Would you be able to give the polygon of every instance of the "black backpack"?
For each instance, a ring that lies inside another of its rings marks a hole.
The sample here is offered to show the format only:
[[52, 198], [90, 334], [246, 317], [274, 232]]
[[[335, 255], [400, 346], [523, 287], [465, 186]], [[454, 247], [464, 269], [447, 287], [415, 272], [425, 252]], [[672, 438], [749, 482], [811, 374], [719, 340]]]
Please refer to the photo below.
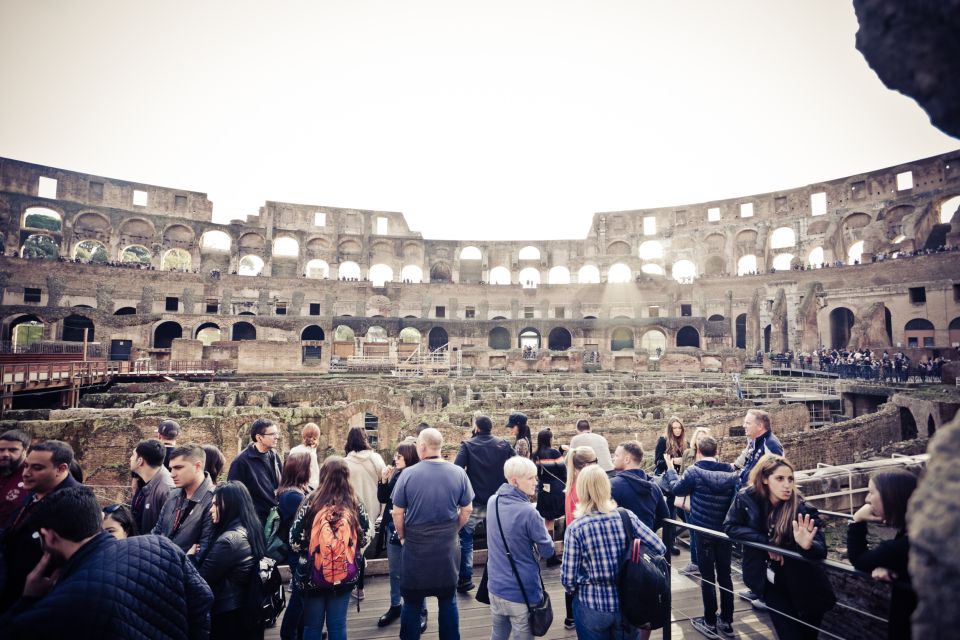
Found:
[[663, 556], [652, 556], [644, 552], [641, 541], [634, 536], [632, 523], [626, 509], [618, 509], [626, 535], [626, 541], [618, 579], [618, 587], [621, 614], [633, 626], [645, 629], [661, 629], [670, 618], [670, 605], [669, 566]]
[[284, 589], [280, 572], [276, 561], [267, 557], [262, 557], [256, 566], [250, 581], [247, 596], [249, 619], [250, 624], [259, 629], [273, 627], [285, 607]]

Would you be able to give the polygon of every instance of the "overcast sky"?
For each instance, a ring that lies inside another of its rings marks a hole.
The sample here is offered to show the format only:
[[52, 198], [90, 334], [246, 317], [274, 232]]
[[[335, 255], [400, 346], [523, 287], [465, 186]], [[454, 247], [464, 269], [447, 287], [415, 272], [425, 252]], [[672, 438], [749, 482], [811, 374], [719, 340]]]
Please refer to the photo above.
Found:
[[165, 0], [161, 2], [38, 0], [0, 0], [0, 155], [83, 172], [208, 193], [222, 222], [254, 211], [266, 200], [404, 212], [410, 227], [429, 238], [480, 239], [584, 238], [593, 212], [677, 205], [795, 187], [921, 158], [959, 148], [960, 143], [935, 129], [914, 101], [886, 89], [853, 46], [857, 23], [849, 0], [604, 1], [320, 1]]

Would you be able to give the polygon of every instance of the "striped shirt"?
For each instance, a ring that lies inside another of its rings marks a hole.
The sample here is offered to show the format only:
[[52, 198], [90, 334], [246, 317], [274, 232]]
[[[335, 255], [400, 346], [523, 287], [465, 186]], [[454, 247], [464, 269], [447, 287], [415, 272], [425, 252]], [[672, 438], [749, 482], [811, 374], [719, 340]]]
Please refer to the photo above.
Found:
[[[625, 534], [620, 513], [616, 510], [608, 513], [593, 512], [577, 518], [566, 530], [564, 537], [564, 549], [561, 578], [565, 591], [577, 594], [583, 604], [593, 610], [612, 613], [619, 611], [619, 598], [617, 580], [625, 543]], [[653, 555], [663, 555], [667, 549], [656, 534], [640, 522], [636, 515], [627, 511], [634, 529], [634, 535]]]

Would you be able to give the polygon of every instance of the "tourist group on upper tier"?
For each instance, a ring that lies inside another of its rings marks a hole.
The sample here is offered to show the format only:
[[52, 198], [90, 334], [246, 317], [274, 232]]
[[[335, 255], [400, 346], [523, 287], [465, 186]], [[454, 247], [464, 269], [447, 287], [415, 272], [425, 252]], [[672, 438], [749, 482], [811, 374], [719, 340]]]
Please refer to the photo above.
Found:
[[[506, 423], [513, 440], [493, 436], [493, 420], [477, 414], [472, 431], [448, 461], [441, 431], [422, 423], [395, 447], [390, 465], [369, 445], [364, 427], [349, 428], [341, 454], [318, 459], [322, 430], [311, 422], [301, 428], [301, 441], [282, 459], [277, 450], [284, 427], [265, 417], [249, 425], [249, 443], [233, 460], [221, 482], [226, 458], [213, 444], [181, 443], [181, 425], [168, 419], [129, 453], [130, 501], [104, 506], [84, 479], [72, 446], [64, 441], [36, 439], [20, 429], [0, 433], [0, 639], [261, 639], [268, 627], [277, 626], [282, 640], [346, 640], [348, 611], [363, 602], [368, 558], [387, 556], [390, 604], [375, 623], [412, 640], [435, 624], [441, 640], [486, 637], [488, 632], [461, 628], [457, 604], [470, 596], [488, 605], [491, 640], [528, 640], [564, 626], [583, 640], [647, 638], [670, 619], [667, 560], [678, 552], [676, 530], [690, 548], [691, 561], [678, 574], [699, 582], [704, 612], [689, 623], [707, 638], [737, 638], [731, 565], [735, 556], [742, 558], [743, 597], [768, 614], [778, 639], [813, 638], [837, 600], [822, 561], [827, 554], [822, 517], [797, 491], [794, 473], [765, 411], [750, 409], [742, 420], [747, 443], [733, 464], [719, 461], [718, 437], [702, 427], [689, 436], [680, 418], [669, 417], [655, 447], [652, 475], [644, 471], [645, 451], [635, 439], [611, 444], [584, 419], [567, 447], [555, 442], [551, 429], [540, 429], [534, 440], [526, 414], [511, 413]], [[892, 585], [889, 638], [910, 638], [910, 615], [917, 603], [907, 572], [906, 504], [917, 483], [914, 475], [899, 471], [876, 474], [848, 530], [848, 557], [856, 568]], [[558, 566], [565, 602], [551, 602], [541, 574]], [[878, 544], [868, 542], [868, 523], [892, 526], [896, 536]], [[474, 566], [474, 541], [485, 538], [487, 553], [483, 569]], [[85, 459], [109, 460], [111, 451], [84, 451]], [[429, 620], [426, 601], [436, 598], [436, 620]], [[282, 565], [289, 566], [289, 581], [281, 580]]]

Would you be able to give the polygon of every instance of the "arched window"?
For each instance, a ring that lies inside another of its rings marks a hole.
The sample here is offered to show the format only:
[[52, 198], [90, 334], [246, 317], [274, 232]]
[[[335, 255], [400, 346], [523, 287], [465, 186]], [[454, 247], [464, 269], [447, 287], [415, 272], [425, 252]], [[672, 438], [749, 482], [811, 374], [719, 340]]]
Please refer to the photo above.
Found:
[[533, 246], [527, 246], [520, 249], [518, 256], [518, 260], [539, 260], [541, 257], [540, 250]]
[[317, 325], [310, 325], [302, 329], [300, 339], [303, 341], [321, 341], [325, 339], [325, 335], [323, 329]]
[[18, 318], [11, 323], [10, 330], [11, 339], [13, 346], [19, 349], [23, 349], [43, 340], [44, 326], [43, 322], [39, 317], [32, 315], [25, 315]]
[[288, 236], [284, 236], [274, 239], [273, 248], [272, 252], [274, 257], [297, 257], [299, 254], [299, 244], [297, 240]]
[[416, 283], [421, 283], [423, 279], [423, 273], [421, 268], [416, 265], [405, 265], [401, 271], [401, 280], [405, 282]]
[[508, 350], [511, 346], [511, 340], [509, 331], [503, 327], [496, 327], [490, 331], [488, 338], [488, 347], [495, 350]]
[[700, 347], [700, 338], [699, 333], [693, 326], [685, 326], [680, 329], [677, 334], [676, 343], [676, 347]]
[[147, 248], [140, 245], [132, 245], [123, 249], [120, 254], [120, 261], [126, 263], [136, 263], [147, 266], [151, 265], [151, 253]]
[[250, 323], [242, 321], [234, 324], [232, 328], [232, 341], [249, 341], [256, 340], [256, 328]]
[[525, 268], [520, 271], [519, 276], [521, 285], [525, 288], [536, 288], [540, 282], [540, 273], [538, 269], [532, 268]]
[[109, 261], [108, 253], [105, 247], [101, 242], [94, 240], [84, 240], [76, 245], [74, 252], [74, 258], [84, 262], [96, 264], [103, 264]]
[[822, 267], [824, 260], [824, 250], [822, 246], [818, 246], [812, 249], [808, 255], [808, 264], [813, 267], [818, 268]]
[[778, 271], [787, 271], [791, 269], [792, 262], [794, 258], [794, 255], [789, 253], [782, 253], [775, 256], [772, 262], [772, 268]]
[[253, 255], [247, 255], [240, 259], [239, 265], [238, 274], [242, 276], [256, 276], [263, 272], [264, 262], [259, 256]]
[[183, 333], [181, 325], [176, 322], [170, 321], [159, 324], [154, 331], [154, 342], [153, 347], [159, 349], [166, 349], [171, 348], [173, 340], [181, 338]]
[[306, 266], [307, 274], [308, 278], [317, 279], [325, 279], [329, 277], [329, 266], [326, 261], [319, 259], [313, 259], [308, 262]]
[[420, 331], [413, 327], [406, 327], [399, 332], [399, 341], [402, 343], [410, 343], [417, 344], [421, 342], [422, 337]]
[[665, 274], [663, 267], [657, 264], [651, 263], [647, 263], [642, 265], [641, 270], [643, 273], [653, 275], [661, 275], [661, 276]]
[[94, 323], [87, 317], [74, 314], [66, 317], [63, 323], [63, 341], [73, 342], [94, 341]]
[[195, 334], [195, 339], [199, 340], [204, 346], [208, 346], [214, 342], [220, 341], [221, 337], [221, 329], [216, 323], [205, 323], [199, 326]]
[[447, 331], [441, 327], [433, 327], [428, 334], [428, 349], [432, 352], [448, 346], [449, 342], [449, 337]]
[[639, 250], [639, 256], [643, 261], [663, 259], [663, 247], [661, 241], [652, 240], [641, 243]]
[[548, 335], [548, 349], [556, 351], [564, 351], [570, 348], [572, 341], [572, 337], [569, 331], [562, 327], [554, 327]]
[[26, 238], [21, 249], [21, 257], [31, 259], [40, 259], [57, 260], [59, 253], [59, 244], [53, 237], [43, 234], [32, 234]]
[[947, 200], [941, 205], [940, 212], [940, 224], [949, 224], [960, 206], [960, 194]]
[[847, 264], [852, 265], [860, 262], [864, 248], [864, 241], [861, 240], [856, 242], [848, 248]]
[[367, 331], [365, 338], [366, 342], [377, 342], [381, 343], [388, 342], [388, 337], [386, 329], [378, 325], [372, 325]]
[[354, 279], [359, 280], [361, 276], [361, 271], [359, 265], [352, 261], [346, 261], [339, 264], [338, 274], [340, 279]]
[[212, 230], [202, 233], [200, 240], [200, 250], [206, 252], [229, 252], [231, 248], [231, 238], [224, 231]]
[[831, 348], [840, 349], [846, 348], [850, 340], [851, 330], [855, 321], [855, 317], [853, 313], [850, 309], [843, 307], [839, 307], [832, 310], [829, 315], [830, 324]]
[[696, 266], [691, 260], [679, 260], [673, 264], [671, 275], [676, 281], [687, 281], [691, 280], [697, 276], [697, 271]]
[[482, 260], [482, 255], [480, 249], [474, 246], [467, 246], [462, 249], [460, 253], [460, 260]]
[[776, 229], [771, 233], [770, 240], [770, 245], [771, 249], [779, 249], [792, 247], [796, 245], [796, 239], [794, 230], [789, 227], [781, 227]]
[[379, 263], [371, 266], [369, 273], [369, 278], [373, 285], [373, 286], [380, 287], [384, 286], [386, 282], [389, 282], [393, 280], [393, 272], [392, 268], [385, 264]]
[[629, 328], [623, 327], [617, 327], [611, 334], [611, 351], [628, 350], [632, 350], [634, 347], [634, 334]]
[[737, 275], [741, 276], [756, 272], [757, 270], [757, 261], [756, 256], [752, 254], [741, 256], [737, 263]]
[[630, 282], [632, 278], [632, 274], [630, 269], [625, 263], [616, 263], [611, 265], [607, 273], [607, 283], [623, 283]]
[[338, 325], [334, 331], [334, 341], [339, 342], [351, 342], [355, 340], [355, 334], [352, 328], [346, 325]]
[[550, 269], [548, 279], [549, 284], [553, 285], [570, 284], [571, 280], [569, 269], [564, 266], [555, 266]]
[[662, 352], [666, 347], [666, 335], [662, 332], [658, 330], [650, 330], [645, 332], [641, 338], [641, 347], [651, 353], [656, 353], [658, 347]]
[[23, 228], [36, 229], [40, 229], [56, 233], [62, 232], [62, 217], [58, 212], [48, 208], [42, 207], [30, 207], [24, 212], [23, 221]]
[[190, 255], [185, 249], [175, 248], [166, 252], [164, 255], [161, 268], [166, 271], [188, 271], [191, 266], [192, 260]]
[[598, 268], [594, 265], [585, 265], [578, 270], [578, 283], [583, 284], [596, 284], [600, 282], [600, 273]]
[[522, 349], [539, 349], [541, 346], [541, 336], [538, 330], [531, 327], [528, 327], [521, 330], [518, 339], [518, 346]]
[[492, 269], [491, 268], [489, 277], [490, 281], [490, 284], [497, 285], [507, 285], [511, 284], [511, 272], [505, 267], [499, 266]]

